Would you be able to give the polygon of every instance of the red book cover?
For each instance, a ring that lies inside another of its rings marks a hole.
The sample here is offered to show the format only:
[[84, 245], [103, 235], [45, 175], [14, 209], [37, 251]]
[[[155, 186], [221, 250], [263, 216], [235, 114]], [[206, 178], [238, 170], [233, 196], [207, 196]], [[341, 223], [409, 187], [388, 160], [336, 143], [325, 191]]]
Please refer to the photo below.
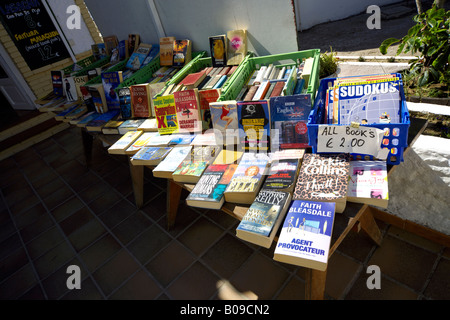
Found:
[[209, 105], [210, 102], [216, 102], [220, 95], [220, 90], [218, 89], [212, 89], [208, 90], [204, 90], [198, 91], [198, 94], [200, 106], [200, 110], [203, 128], [203, 130], [208, 130], [206, 129], [214, 128], [213, 127], [211, 119], [211, 115]]
[[132, 117], [139, 118], [149, 118], [151, 115], [151, 104], [149, 95], [148, 84], [142, 85], [134, 85], [130, 87], [130, 94], [132, 110]]
[[186, 90], [174, 92], [174, 96], [177, 115], [179, 130], [179, 132], [202, 132], [202, 123], [200, 117], [200, 105], [198, 97], [198, 89], [192, 89], [190, 90]]

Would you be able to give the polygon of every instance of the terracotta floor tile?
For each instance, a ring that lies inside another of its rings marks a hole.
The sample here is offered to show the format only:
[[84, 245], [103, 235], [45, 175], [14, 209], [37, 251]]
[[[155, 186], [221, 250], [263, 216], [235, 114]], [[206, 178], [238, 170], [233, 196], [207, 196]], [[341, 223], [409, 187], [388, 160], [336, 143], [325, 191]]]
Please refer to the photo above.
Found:
[[52, 249], [64, 241], [64, 236], [60, 229], [54, 226], [40, 234], [40, 235], [27, 243], [26, 245], [30, 258], [34, 260], [36, 259], [48, 251]]
[[436, 260], [437, 256], [430, 252], [390, 236], [386, 236], [381, 247], [376, 250], [367, 265], [376, 265], [380, 267], [382, 273], [387, 275], [403, 283], [417, 291], [422, 290]]
[[99, 216], [102, 221], [108, 228], [112, 229], [128, 217], [135, 213], [137, 209], [128, 201], [123, 199], [118, 202], [108, 209], [103, 211]]
[[264, 256], [258, 253], [253, 254], [229, 280], [231, 284], [240, 292], [245, 292], [249, 291], [254, 293], [259, 299], [272, 299], [279, 289], [288, 278], [288, 273], [283, 269]]
[[51, 213], [57, 222], [59, 222], [64, 219], [70, 216], [74, 213], [83, 208], [84, 206], [83, 202], [76, 196], [73, 196], [63, 203], [52, 210], [51, 209]]
[[97, 268], [114, 255], [121, 249], [121, 245], [109, 234], [105, 234], [105, 235], [93, 243], [88, 247], [81, 252], [80, 251], [80, 256], [90, 272], [94, 272]]
[[161, 293], [161, 289], [155, 281], [148, 275], [142, 270], [140, 270], [120, 288], [110, 296], [110, 300], [150, 300], [154, 299]]
[[222, 229], [206, 219], [201, 216], [198, 220], [179, 236], [179, 241], [185, 245], [197, 255], [199, 255], [205, 251], [213, 242], [222, 235], [224, 231]]
[[111, 259], [93, 273], [93, 276], [95, 280], [99, 285], [106, 296], [110, 295], [115, 289], [122, 285], [122, 283], [126, 280], [137, 270], [138, 270], [139, 266], [136, 262], [126, 251], [122, 249]]
[[61, 300], [104, 300], [103, 296], [102, 295], [97, 287], [91, 278], [87, 278], [81, 282], [81, 289], [76, 289], [68, 291], [65, 295], [61, 297]]
[[140, 211], [136, 211], [128, 217], [115, 227], [112, 231], [119, 240], [125, 246], [138, 235], [143, 232], [151, 226], [152, 222]]
[[226, 279], [230, 278], [250, 256], [254, 251], [240, 240], [228, 234], [226, 234], [210, 249], [203, 255], [202, 260], [218, 273], [222, 277]]
[[391, 280], [381, 275], [381, 282], [380, 289], [368, 289], [367, 284], [367, 280], [370, 275], [363, 272], [351, 288], [345, 298], [347, 300], [415, 300], [418, 298], [418, 294], [411, 290], [411, 289]]
[[4, 259], [0, 260], [0, 283], [7, 278], [13, 274], [24, 266], [29, 262], [24, 249], [23, 248], [19, 248], [10, 254]]
[[276, 299], [279, 300], [304, 300], [305, 298], [305, 283], [297, 277], [292, 277], [288, 282], [284, 288], [283, 288], [279, 294]]
[[29, 290], [34, 287], [37, 282], [37, 280], [30, 264], [25, 265], [25, 266], [18, 270], [6, 280], [0, 283], [0, 299], [5, 300], [14, 300], [18, 298]]
[[200, 263], [197, 262], [171, 284], [167, 290], [172, 297], [177, 300], [206, 300], [211, 298], [217, 291], [217, 285], [220, 278], [215, 275]]
[[442, 257], [439, 261], [435, 271], [430, 280], [424, 292], [425, 296], [428, 298], [439, 300], [450, 300], [450, 260]]
[[172, 239], [168, 234], [157, 225], [153, 225], [140, 234], [139, 236], [127, 245], [128, 248], [133, 255], [143, 264], [145, 264], [170, 242]]
[[355, 261], [335, 251], [328, 263], [327, 272], [327, 279], [325, 291], [329, 295], [335, 299], [341, 298], [348, 286], [362, 268], [362, 264]]
[[75, 253], [65, 240], [55, 247], [51, 249], [42, 255], [33, 262], [40, 279], [44, 279], [60, 268], [74, 257]]
[[153, 259], [148, 263], [145, 266], [149, 271], [157, 280], [160, 283], [164, 286], [166, 286], [172, 281], [191, 264], [195, 260], [192, 254], [189, 250], [184, 248], [177, 240], [173, 240], [168, 246]]

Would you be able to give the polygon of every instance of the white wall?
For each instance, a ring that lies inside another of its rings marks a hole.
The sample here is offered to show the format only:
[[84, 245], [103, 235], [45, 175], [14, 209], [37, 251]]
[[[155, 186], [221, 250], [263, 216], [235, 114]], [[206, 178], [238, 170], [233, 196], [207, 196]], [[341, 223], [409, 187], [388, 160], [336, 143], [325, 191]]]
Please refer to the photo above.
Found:
[[[166, 36], [174, 36], [179, 39], [186, 38], [192, 40], [194, 50], [205, 50], [209, 53], [209, 44], [208, 37], [225, 33], [229, 30], [240, 29], [247, 29], [249, 49], [261, 56], [271, 54], [291, 52], [298, 50], [295, 18], [291, 0], [197, 0], [193, 1], [179, 0], [153, 0]], [[149, 43], [159, 43], [158, 31], [149, 4], [149, 0], [84, 0], [103, 36], [114, 34], [118, 36], [119, 40], [127, 38], [129, 33], [139, 33], [143, 41]]]
[[368, 6], [375, 5], [381, 6], [400, 2], [402, 0], [295, 0], [296, 11], [297, 15], [297, 26], [299, 31], [308, 29], [318, 24], [327, 22], [340, 20], [355, 15], [365, 12]]
[[67, 29], [67, 19], [72, 15], [66, 12], [68, 7], [75, 4], [74, 0], [47, 0], [47, 2], [51, 8], [59, 25], [65, 36], [72, 50], [75, 55], [91, 50], [91, 46], [94, 42], [84, 21], [81, 17], [80, 21], [80, 29]]

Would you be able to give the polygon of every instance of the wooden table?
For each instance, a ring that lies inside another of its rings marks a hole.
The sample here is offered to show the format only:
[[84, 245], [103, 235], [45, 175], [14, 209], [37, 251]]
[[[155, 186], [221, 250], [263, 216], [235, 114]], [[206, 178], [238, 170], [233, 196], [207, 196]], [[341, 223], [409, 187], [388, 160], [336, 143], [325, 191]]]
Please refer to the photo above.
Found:
[[[351, 231], [359, 231], [363, 230], [373, 240], [375, 244], [380, 245], [382, 240], [382, 235], [375, 221], [374, 216], [383, 218], [380, 211], [368, 205], [347, 202], [346, 208], [342, 214], [336, 214], [334, 224], [329, 257], [330, 258], [349, 233]], [[191, 191], [195, 185], [179, 183], [168, 178], [167, 183], [167, 227], [170, 228], [175, 224], [179, 204], [181, 200], [181, 193], [183, 189]], [[321, 300], [324, 296], [327, 272], [307, 268], [306, 276], [305, 297], [309, 300]], [[144, 176], [144, 170], [145, 166], [138, 166], [130, 164], [130, 173], [132, 178], [134, 194], [137, 208], [141, 208], [144, 202], [143, 190]], [[225, 202], [221, 210], [240, 221], [248, 209], [249, 205], [239, 205]], [[416, 119], [416, 121], [411, 121], [411, 125], [409, 130], [408, 141], [409, 148], [426, 127], [427, 122]], [[389, 166], [389, 175], [394, 170], [396, 166]]]

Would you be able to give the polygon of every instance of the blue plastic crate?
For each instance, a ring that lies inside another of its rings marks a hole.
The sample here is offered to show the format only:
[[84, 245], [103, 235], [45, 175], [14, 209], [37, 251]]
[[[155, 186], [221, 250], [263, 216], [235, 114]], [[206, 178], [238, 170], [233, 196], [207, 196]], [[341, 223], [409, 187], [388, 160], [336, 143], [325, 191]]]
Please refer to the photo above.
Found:
[[[410, 118], [406, 103], [402, 82], [401, 81], [399, 87], [401, 100], [400, 101], [400, 115], [401, 123], [385, 123], [362, 125], [360, 126], [374, 127], [384, 131], [384, 136], [382, 142], [381, 147], [390, 149], [390, 151], [387, 157], [387, 164], [394, 165], [400, 164], [403, 160], [403, 151], [408, 145], [408, 132], [410, 124]], [[327, 78], [321, 80], [319, 86], [312, 110], [309, 116], [307, 125], [308, 129], [309, 144], [312, 148], [312, 153], [317, 153], [317, 146], [319, 125], [325, 123], [325, 113], [326, 89], [333, 85], [335, 78]], [[376, 160], [373, 156], [361, 154], [350, 154], [352, 160]], [[401, 79], [401, 74], [396, 75]]]

